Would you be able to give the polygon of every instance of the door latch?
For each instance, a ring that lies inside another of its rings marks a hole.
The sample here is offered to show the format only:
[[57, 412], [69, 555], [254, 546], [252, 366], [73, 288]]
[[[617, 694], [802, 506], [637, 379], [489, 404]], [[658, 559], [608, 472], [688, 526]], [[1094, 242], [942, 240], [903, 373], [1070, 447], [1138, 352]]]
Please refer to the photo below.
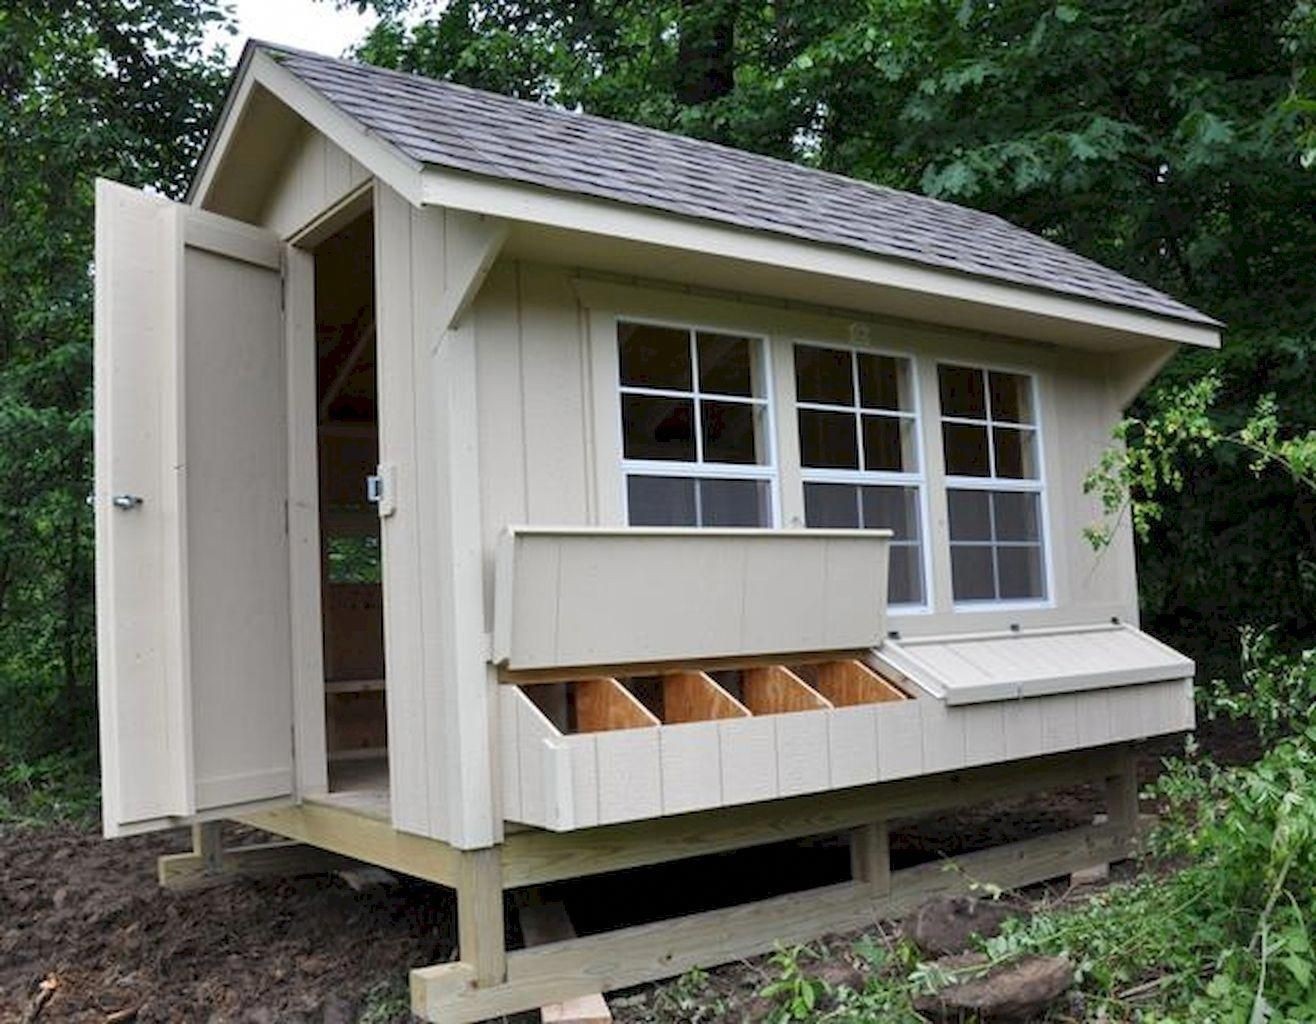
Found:
[[114, 494], [111, 500], [115, 508], [122, 510], [131, 510], [141, 506], [144, 500], [141, 496], [126, 493]]
[[369, 502], [376, 505], [378, 517], [385, 518], [396, 512], [395, 481], [395, 467], [390, 464], [378, 464], [376, 473], [366, 478], [366, 495]]

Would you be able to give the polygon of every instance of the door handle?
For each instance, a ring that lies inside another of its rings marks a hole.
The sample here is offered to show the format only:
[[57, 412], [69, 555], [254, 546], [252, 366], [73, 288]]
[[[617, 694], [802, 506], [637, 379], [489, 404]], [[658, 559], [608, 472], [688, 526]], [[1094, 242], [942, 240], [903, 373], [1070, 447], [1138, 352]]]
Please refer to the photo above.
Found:
[[123, 493], [114, 495], [111, 499], [113, 506], [121, 510], [131, 510], [143, 505], [143, 497], [131, 494]]

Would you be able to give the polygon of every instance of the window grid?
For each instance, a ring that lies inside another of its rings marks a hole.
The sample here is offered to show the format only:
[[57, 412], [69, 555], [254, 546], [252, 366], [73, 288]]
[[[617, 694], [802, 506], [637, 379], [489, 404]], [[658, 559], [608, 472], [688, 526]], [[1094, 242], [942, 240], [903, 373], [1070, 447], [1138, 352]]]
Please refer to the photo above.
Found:
[[[914, 489], [917, 535], [911, 539], [890, 538], [889, 546], [913, 550], [918, 567], [922, 597], [919, 601], [899, 602], [893, 606], [908, 611], [931, 607], [931, 586], [926, 547], [926, 496], [922, 437], [916, 367], [911, 357], [872, 350], [862, 350], [865, 354], [896, 359], [906, 365], [912, 409], [908, 410], [888, 409], [863, 405], [859, 365], [860, 350], [843, 346], [797, 343], [794, 348], [814, 348], [846, 352], [849, 358], [852, 403], [848, 405], [799, 400], [795, 402], [797, 410], [854, 414], [859, 465], [857, 469], [810, 467], [801, 460], [801, 476], [803, 484], [847, 484], [853, 486], [857, 523], [864, 523], [863, 490], [865, 486], [903, 487]], [[865, 468], [868, 464], [867, 442], [863, 426], [863, 415], [876, 416], [910, 423], [913, 431], [912, 451], [915, 470], [897, 471]]]
[[[981, 418], [940, 414], [941, 423], [981, 426], [987, 429], [988, 476], [945, 475], [945, 488], [948, 494], [951, 490], [974, 490], [992, 493], [1028, 493], [1037, 495], [1037, 541], [998, 540], [996, 501], [987, 501], [990, 540], [950, 540], [950, 548], [985, 548], [993, 550], [991, 561], [994, 598], [954, 598], [956, 604], [973, 606], [1021, 604], [1035, 605], [1049, 603], [1051, 591], [1050, 549], [1047, 540], [1040, 426], [1036, 421], [1037, 413], [1036, 381], [1032, 374], [1015, 371], [1003, 371], [1026, 381], [1033, 422], [1000, 420], [995, 418], [990, 383], [990, 369], [959, 364], [939, 364], [938, 371], [943, 367], [974, 371], [982, 379], [985, 416]], [[1038, 597], [1020, 598], [1001, 598], [1000, 562], [993, 552], [1003, 548], [1036, 549], [1040, 555], [1042, 592]], [[1036, 472], [1033, 477], [997, 477], [995, 432], [998, 426], [1027, 433], [1032, 439]]]
[[[630, 517], [628, 480], [632, 477], [645, 476], [694, 481], [693, 493], [695, 525], [704, 526], [702, 480], [721, 479], [762, 481], [769, 486], [769, 520], [764, 527], [777, 526], [779, 505], [773, 413], [771, 401], [772, 373], [769, 350], [765, 337], [728, 328], [710, 328], [628, 317], [615, 322], [614, 337], [620, 338], [620, 328], [624, 323], [662, 327], [684, 331], [687, 337], [691, 371], [691, 388], [687, 390], [623, 384], [618, 378], [618, 395], [634, 395], [692, 401], [694, 406], [693, 433], [696, 460], [639, 459], [622, 457], [622, 506], [629, 523]], [[757, 463], [708, 462], [704, 460], [703, 405], [705, 398], [720, 403], [745, 405], [762, 409], [762, 450], [756, 452], [764, 461]], [[757, 365], [751, 364], [751, 386], [763, 391], [763, 397], [731, 394], [703, 390], [700, 383], [701, 371], [698, 349], [699, 333], [731, 335], [749, 340], [756, 349]]]

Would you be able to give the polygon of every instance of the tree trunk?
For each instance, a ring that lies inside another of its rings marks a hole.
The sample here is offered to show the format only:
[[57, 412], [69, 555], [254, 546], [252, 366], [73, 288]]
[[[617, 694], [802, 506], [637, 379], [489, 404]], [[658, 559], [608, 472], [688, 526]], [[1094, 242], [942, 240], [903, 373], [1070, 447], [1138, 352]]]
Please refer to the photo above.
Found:
[[737, 9], [736, 0], [681, 0], [680, 9], [678, 62], [675, 92], [678, 103], [683, 106], [697, 106], [726, 96], [734, 88], [734, 34]]

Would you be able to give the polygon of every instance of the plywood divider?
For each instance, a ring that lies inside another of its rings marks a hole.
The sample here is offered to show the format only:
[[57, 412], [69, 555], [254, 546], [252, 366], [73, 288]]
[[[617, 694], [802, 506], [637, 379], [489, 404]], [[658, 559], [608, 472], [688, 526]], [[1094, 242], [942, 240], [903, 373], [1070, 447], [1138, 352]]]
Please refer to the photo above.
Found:
[[665, 674], [662, 678], [664, 719], [668, 725], [711, 720], [750, 717], [750, 711], [703, 671], [682, 671]]
[[827, 709], [833, 706], [827, 699], [802, 680], [799, 676], [783, 665], [771, 665], [745, 670], [742, 679], [742, 697], [744, 704], [754, 716]]
[[639, 700], [611, 676], [580, 680], [575, 686], [576, 731], [580, 733], [606, 732], [610, 731], [659, 726], [660, 722]]
[[858, 660], [841, 660], [819, 664], [814, 669], [814, 685], [819, 692], [836, 707], [849, 706], [907, 700], [907, 696], [868, 666]]

